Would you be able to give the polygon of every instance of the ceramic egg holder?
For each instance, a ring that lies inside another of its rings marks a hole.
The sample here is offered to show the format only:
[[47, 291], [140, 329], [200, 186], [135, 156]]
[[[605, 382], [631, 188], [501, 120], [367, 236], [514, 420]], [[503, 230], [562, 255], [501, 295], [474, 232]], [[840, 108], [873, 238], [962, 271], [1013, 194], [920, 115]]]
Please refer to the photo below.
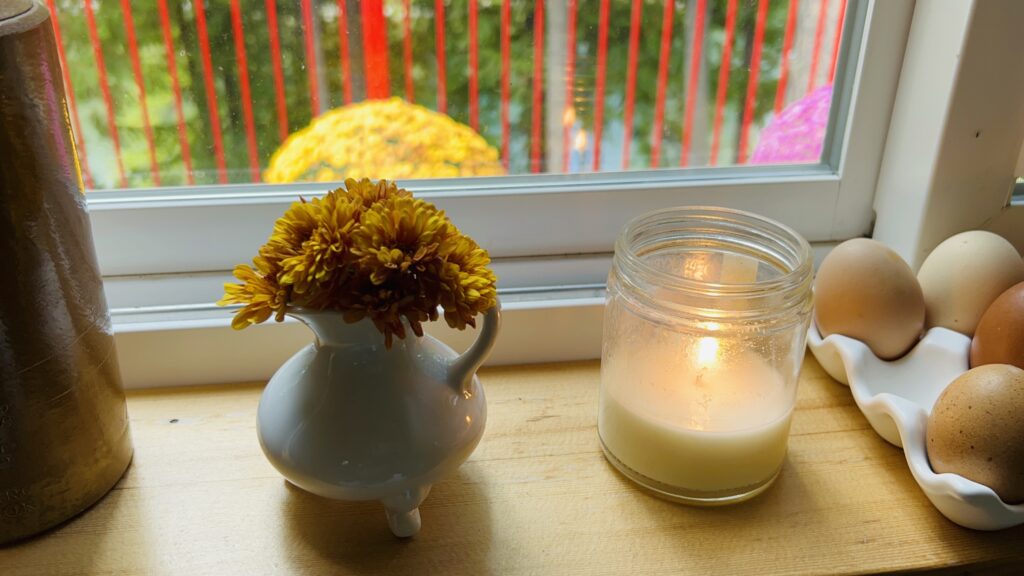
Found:
[[929, 499], [943, 515], [959, 525], [980, 530], [997, 530], [1024, 524], [1024, 504], [1010, 505], [1003, 502], [991, 488], [951, 473], [936, 474], [930, 466], [926, 450], [926, 424], [933, 405], [947, 385], [969, 369], [970, 337], [942, 328], [932, 328], [908, 355], [889, 363], [876, 357], [863, 342], [844, 336], [834, 335], [822, 339], [813, 321], [809, 330], [808, 345], [820, 364], [833, 378], [850, 387], [855, 401], [876, 432], [888, 442], [903, 448], [911, 473]]

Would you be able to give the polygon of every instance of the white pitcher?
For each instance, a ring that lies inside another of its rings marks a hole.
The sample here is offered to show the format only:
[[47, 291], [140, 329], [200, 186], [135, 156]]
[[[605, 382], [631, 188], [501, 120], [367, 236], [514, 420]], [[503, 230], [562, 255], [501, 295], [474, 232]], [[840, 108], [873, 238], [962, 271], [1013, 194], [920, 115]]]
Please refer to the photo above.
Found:
[[340, 312], [295, 310], [289, 313], [313, 329], [317, 340], [291, 357], [268, 382], [258, 408], [258, 433], [261, 446], [269, 461], [295, 486], [324, 497], [343, 500], [380, 500], [385, 507], [390, 528], [397, 537], [408, 537], [418, 532], [421, 523], [418, 508], [434, 483], [451, 473], [473, 452], [483, 433], [486, 419], [485, 394], [475, 374], [493, 348], [500, 325], [500, 304], [486, 312], [476, 342], [461, 356], [432, 336], [396, 338], [390, 351], [384, 347], [384, 337], [368, 318], [352, 324], [345, 323]]

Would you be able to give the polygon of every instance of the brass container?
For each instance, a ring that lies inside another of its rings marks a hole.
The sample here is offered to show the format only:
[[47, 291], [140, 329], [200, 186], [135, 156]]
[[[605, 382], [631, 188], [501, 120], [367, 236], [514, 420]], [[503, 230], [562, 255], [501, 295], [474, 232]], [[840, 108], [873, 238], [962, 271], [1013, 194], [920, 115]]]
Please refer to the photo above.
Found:
[[56, 45], [47, 10], [32, 0], [0, 0], [0, 545], [50, 528], [88, 508], [112, 488], [129, 465], [132, 453], [126, 409], [110, 320], [94, 250], [75, 145], [71, 132]]

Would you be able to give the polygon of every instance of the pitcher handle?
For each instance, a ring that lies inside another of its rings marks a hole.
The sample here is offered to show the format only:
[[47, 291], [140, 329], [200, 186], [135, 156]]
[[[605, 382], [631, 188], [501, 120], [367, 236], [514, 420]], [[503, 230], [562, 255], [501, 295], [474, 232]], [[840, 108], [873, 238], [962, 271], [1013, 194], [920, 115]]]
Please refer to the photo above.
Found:
[[471, 347], [453, 361], [450, 367], [449, 372], [452, 383], [464, 394], [469, 394], [473, 378], [480, 367], [488, 357], [496, 341], [501, 323], [501, 303], [496, 300], [495, 306], [486, 311], [483, 316], [483, 321], [477, 338]]

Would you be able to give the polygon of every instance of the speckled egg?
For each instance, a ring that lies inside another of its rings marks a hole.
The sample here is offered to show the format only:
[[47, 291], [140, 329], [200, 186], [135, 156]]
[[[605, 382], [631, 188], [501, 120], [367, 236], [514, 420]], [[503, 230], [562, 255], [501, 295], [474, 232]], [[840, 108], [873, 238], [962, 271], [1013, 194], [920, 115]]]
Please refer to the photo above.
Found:
[[936, 473], [954, 473], [989, 487], [1007, 504], [1024, 503], [1024, 370], [1010, 365], [992, 364], [971, 369], [952, 382], [935, 403], [927, 424], [927, 452], [931, 466]]
[[1010, 287], [1024, 280], [1024, 263], [1014, 247], [1004, 238], [987, 231], [970, 231], [955, 235], [938, 245], [924, 261], [917, 276], [924, 294], [927, 311], [926, 327], [944, 327], [972, 337], [983, 313], [998, 296]]
[[1013, 286], [1001, 294], [989, 307], [982, 316], [972, 341], [970, 357], [970, 365], [974, 367], [989, 364], [1009, 364], [1024, 369], [1024, 282]]
[[814, 318], [822, 338], [837, 333], [862, 341], [880, 358], [888, 360], [900, 357], [912, 348], [921, 334], [925, 317], [925, 305], [921, 289], [911, 269], [898, 254], [879, 242], [861, 238], [847, 241], [834, 248], [823, 261], [816, 276], [814, 286]]

